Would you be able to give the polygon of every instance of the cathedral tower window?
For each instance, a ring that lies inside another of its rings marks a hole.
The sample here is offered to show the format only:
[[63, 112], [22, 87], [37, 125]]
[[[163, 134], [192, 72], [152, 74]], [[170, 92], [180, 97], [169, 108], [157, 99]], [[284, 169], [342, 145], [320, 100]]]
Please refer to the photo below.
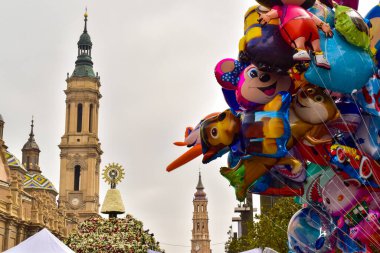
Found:
[[66, 132], [69, 132], [70, 124], [70, 103], [67, 108], [67, 128]]
[[78, 104], [77, 111], [77, 131], [78, 133], [82, 131], [82, 118], [83, 110], [83, 106], [80, 102], [80, 104]]
[[89, 119], [89, 132], [92, 133], [93, 129], [92, 125], [93, 119], [93, 104], [90, 104]]
[[80, 179], [81, 169], [80, 165], [76, 165], [74, 168], [74, 191], [79, 191]]

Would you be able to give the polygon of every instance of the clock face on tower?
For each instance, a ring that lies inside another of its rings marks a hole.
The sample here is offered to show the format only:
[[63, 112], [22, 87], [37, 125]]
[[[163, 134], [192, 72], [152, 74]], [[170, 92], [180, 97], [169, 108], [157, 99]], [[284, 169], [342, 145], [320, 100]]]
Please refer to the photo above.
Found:
[[69, 193], [68, 198], [68, 202], [72, 210], [73, 209], [78, 209], [82, 206], [83, 202], [82, 200], [83, 198], [82, 193]]
[[71, 202], [71, 206], [72, 204], [75, 208], [76, 207], [80, 204], [80, 200], [77, 198], [72, 198]]
[[198, 252], [201, 248], [201, 247], [198, 243], [195, 247], [195, 251]]

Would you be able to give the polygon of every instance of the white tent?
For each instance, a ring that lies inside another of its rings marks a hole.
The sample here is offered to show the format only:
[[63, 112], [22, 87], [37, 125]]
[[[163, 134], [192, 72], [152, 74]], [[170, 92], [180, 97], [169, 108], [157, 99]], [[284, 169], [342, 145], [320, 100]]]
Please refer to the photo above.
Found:
[[262, 249], [261, 248], [257, 248], [255, 249], [254, 249], [242, 252], [240, 253], [262, 253]]
[[47, 253], [76, 253], [68, 247], [52, 234], [47, 228], [42, 230], [16, 246], [2, 253], [36, 253], [40, 252]]

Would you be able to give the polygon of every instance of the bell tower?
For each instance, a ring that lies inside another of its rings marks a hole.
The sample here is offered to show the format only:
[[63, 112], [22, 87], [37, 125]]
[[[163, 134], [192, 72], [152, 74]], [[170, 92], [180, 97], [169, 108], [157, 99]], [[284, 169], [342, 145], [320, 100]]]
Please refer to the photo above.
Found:
[[210, 244], [208, 224], [208, 214], [207, 207], [208, 201], [206, 197], [206, 193], [204, 191], [204, 187], [202, 183], [201, 177], [201, 173], [199, 171], [199, 178], [198, 183], [196, 188], [197, 190], [194, 195], [193, 204], [194, 208], [193, 215], [193, 224], [191, 246], [191, 253], [211, 253]]
[[65, 91], [66, 97], [66, 114], [65, 131], [62, 137], [59, 145], [60, 151], [60, 174], [59, 197], [59, 203], [63, 208], [68, 216], [72, 216], [79, 219], [80, 222], [99, 213], [99, 170], [102, 152], [98, 136], [98, 120], [99, 102], [101, 95], [99, 90], [101, 85], [99, 76], [94, 74], [93, 65], [91, 54], [93, 44], [87, 30], [87, 10], [84, 16], [84, 30], [78, 42], [78, 55], [72, 75], [66, 78], [67, 86]]

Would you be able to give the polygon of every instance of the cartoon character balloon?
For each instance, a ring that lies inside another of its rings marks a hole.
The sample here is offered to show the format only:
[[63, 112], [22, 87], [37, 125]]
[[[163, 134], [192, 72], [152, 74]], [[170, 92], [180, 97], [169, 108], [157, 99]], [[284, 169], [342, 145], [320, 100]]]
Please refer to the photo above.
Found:
[[292, 57], [293, 53], [292, 47], [287, 44], [282, 38], [279, 31], [279, 19], [272, 19], [267, 25], [263, 26], [258, 22], [260, 15], [269, 11], [268, 9], [262, 6], [257, 5], [248, 9], [245, 15], [244, 22], [244, 34], [239, 43], [239, 49], [240, 55], [239, 60], [254, 64], [259, 70], [278, 73], [280, 72], [284, 73], [293, 66], [295, 62]]
[[352, 239], [359, 240], [361, 243], [368, 244], [379, 238], [380, 227], [380, 223], [379, 221], [380, 215], [379, 211], [370, 209], [371, 203], [373, 199], [372, 195], [364, 188], [360, 188], [352, 184], [342, 181], [338, 176], [334, 176], [325, 186], [322, 191], [323, 201], [325, 207], [328, 212], [334, 216], [338, 216], [337, 226], [342, 229], [346, 224], [349, 228], [349, 234]]
[[311, 83], [330, 90], [350, 94], [353, 90], [362, 88], [367, 83], [369, 78], [375, 74], [376, 70], [372, 58], [366, 51], [347, 42], [344, 37], [337, 32], [334, 32], [334, 37], [327, 39], [321, 36], [321, 44], [324, 51], [328, 53], [329, 60], [331, 65], [331, 70], [328, 71], [324, 69], [319, 68], [311, 61], [310, 66], [305, 73], [305, 78]]
[[247, 66], [240, 62], [231, 58], [227, 58], [218, 63], [215, 69], [215, 75], [218, 82], [225, 90], [234, 90], [236, 95], [236, 100], [240, 107], [246, 110], [262, 109], [264, 105], [271, 101], [280, 91], [291, 91], [293, 87], [292, 81], [288, 75], [282, 75], [274, 73], [264, 72], [259, 70], [252, 64]]
[[333, 34], [329, 25], [321, 20], [316, 16], [306, 10], [314, 5], [315, 0], [257, 0], [260, 3], [273, 9], [267, 13], [260, 14], [260, 23], [264, 25], [274, 18], [280, 18], [280, 31], [283, 38], [287, 43], [298, 51], [293, 55], [293, 59], [297, 61], [310, 61], [311, 59], [308, 53], [306, 44], [310, 44], [315, 56], [316, 65], [321, 68], [330, 69], [330, 64], [323, 52], [320, 45], [320, 37], [318, 31], [318, 27], [328, 36], [332, 36]]
[[205, 120], [215, 116], [219, 114], [220, 113], [213, 113], [208, 115], [202, 120], [193, 128], [191, 127], [187, 127], [185, 131], [185, 137], [184, 141], [182, 141], [174, 142], [174, 145], [179, 146], [186, 146], [190, 149], [188, 150], [169, 165], [167, 167], [167, 171], [171, 171], [183, 165], [197, 157], [201, 155], [202, 153], [201, 143], [200, 130], [201, 125], [204, 121]]
[[371, 25], [370, 32], [371, 38], [370, 47], [372, 52], [375, 56], [375, 58], [377, 62], [377, 66], [380, 67], [380, 50], [379, 52], [380, 46], [380, 42], [379, 44], [380, 38], [380, 5], [375, 5], [366, 16], [365, 18], [370, 21]]
[[358, 12], [351, 8], [344, 6], [335, 5], [335, 27], [338, 32], [344, 36], [347, 41], [353, 45], [360, 47], [364, 49], [368, 49], [370, 44], [370, 34], [369, 36], [370, 31], [368, 26], [364, 20]]

